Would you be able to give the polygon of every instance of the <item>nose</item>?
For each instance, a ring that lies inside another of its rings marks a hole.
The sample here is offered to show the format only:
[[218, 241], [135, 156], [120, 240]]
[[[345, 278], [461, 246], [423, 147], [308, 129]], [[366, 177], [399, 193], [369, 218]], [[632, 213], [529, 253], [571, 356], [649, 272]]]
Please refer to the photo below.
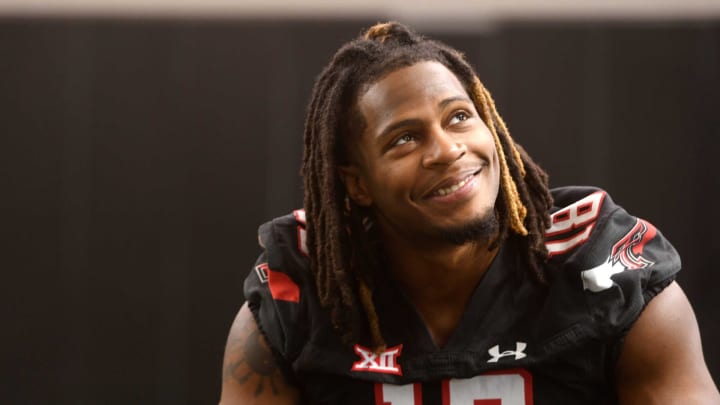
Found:
[[430, 167], [440, 165], [449, 165], [462, 157], [467, 151], [465, 144], [458, 141], [440, 127], [428, 135], [427, 149], [423, 157], [423, 167]]

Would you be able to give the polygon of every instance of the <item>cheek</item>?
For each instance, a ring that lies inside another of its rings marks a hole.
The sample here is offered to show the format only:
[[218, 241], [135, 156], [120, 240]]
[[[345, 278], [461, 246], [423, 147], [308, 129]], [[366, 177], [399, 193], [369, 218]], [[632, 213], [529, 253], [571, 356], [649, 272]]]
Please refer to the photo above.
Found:
[[490, 132], [488, 131], [486, 136], [483, 138], [482, 147], [483, 148], [488, 151], [488, 155], [491, 159], [490, 163], [495, 170], [499, 172], [500, 165], [500, 161], [497, 149], [498, 145], [496, 145], [494, 138]]
[[491, 164], [493, 169], [493, 173], [492, 180], [496, 188], [500, 186], [501, 182], [502, 172], [499, 156], [497, 150], [493, 149], [492, 160]]
[[414, 180], [414, 176], [409, 164], [402, 162], [392, 162], [394, 164], [378, 165], [373, 174], [373, 193], [378, 201], [405, 199], [408, 195], [412, 195]]

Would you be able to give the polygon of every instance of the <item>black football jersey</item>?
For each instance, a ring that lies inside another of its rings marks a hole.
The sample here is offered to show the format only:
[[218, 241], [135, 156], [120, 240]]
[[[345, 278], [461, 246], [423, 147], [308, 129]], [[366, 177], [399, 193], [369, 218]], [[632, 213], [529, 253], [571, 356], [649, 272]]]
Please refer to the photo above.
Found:
[[245, 281], [244, 292], [254, 317], [282, 365], [300, 388], [307, 404], [456, 405], [598, 404], [615, 403], [613, 371], [622, 339], [649, 300], [675, 279], [681, 263], [675, 250], [652, 224], [628, 214], [602, 190], [586, 187], [569, 187], [552, 190], [556, 207], [552, 214], [552, 226], [546, 231], [546, 245], [550, 254], [545, 270], [550, 283], [544, 287], [533, 281], [512, 238], [504, 244], [474, 292], [458, 326], [444, 347], [436, 346], [418, 313], [391, 278], [375, 287], [373, 295], [387, 349], [376, 354], [361, 341], [350, 347], [342, 342], [331, 326], [329, 316], [319, 305], [306, 254], [304, 211], [299, 211], [260, 226], [260, 243], [266, 249]]

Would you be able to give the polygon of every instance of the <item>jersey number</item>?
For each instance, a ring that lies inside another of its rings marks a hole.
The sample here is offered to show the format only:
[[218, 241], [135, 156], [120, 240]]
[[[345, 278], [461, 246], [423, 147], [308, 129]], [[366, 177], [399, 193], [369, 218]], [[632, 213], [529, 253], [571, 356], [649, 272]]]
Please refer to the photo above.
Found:
[[[525, 370], [517, 369], [492, 372], [466, 379], [453, 379], [441, 381], [442, 405], [533, 405], [532, 386], [532, 375]], [[423, 405], [421, 384], [396, 385], [376, 383], [375, 388], [375, 405]]]
[[551, 215], [551, 227], [546, 230], [545, 234], [546, 238], [553, 237], [559, 238], [545, 243], [549, 253], [549, 257], [565, 253], [581, 245], [587, 241], [595, 225], [597, 219], [600, 213], [600, 209], [606, 193], [602, 191], [598, 191], [558, 211]]

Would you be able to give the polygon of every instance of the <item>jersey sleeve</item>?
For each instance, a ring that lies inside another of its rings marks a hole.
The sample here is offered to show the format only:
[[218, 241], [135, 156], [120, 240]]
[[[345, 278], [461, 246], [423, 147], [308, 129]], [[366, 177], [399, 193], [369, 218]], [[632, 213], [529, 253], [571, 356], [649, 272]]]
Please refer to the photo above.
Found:
[[250, 309], [260, 329], [275, 353], [289, 363], [296, 357], [305, 341], [306, 326], [302, 319], [304, 312], [303, 308], [307, 299], [306, 287], [309, 281], [307, 263], [302, 250], [304, 246], [304, 223], [299, 222], [297, 213], [292, 216], [285, 216], [264, 224], [259, 229], [259, 244], [265, 249], [244, 281], [244, 294]]
[[680, 257], [675, 249], [659, 230], [647, 221], [629, 214], [622, 208], [615, 204], [605, 191], [591, 188], [571, 188], [553, 191], [556, 202], [560, 207], [551, 215], [552, 225], [546, 232], [546, 242], [551, 260], [562, 273], [562, 277], [569, 281], [568, 288], [581, 290], [585, 308], [593, 325], [593, 334], [597, 337], [613, 336], [627, 331], [649, 301], [674, 280], [681, 267]]

